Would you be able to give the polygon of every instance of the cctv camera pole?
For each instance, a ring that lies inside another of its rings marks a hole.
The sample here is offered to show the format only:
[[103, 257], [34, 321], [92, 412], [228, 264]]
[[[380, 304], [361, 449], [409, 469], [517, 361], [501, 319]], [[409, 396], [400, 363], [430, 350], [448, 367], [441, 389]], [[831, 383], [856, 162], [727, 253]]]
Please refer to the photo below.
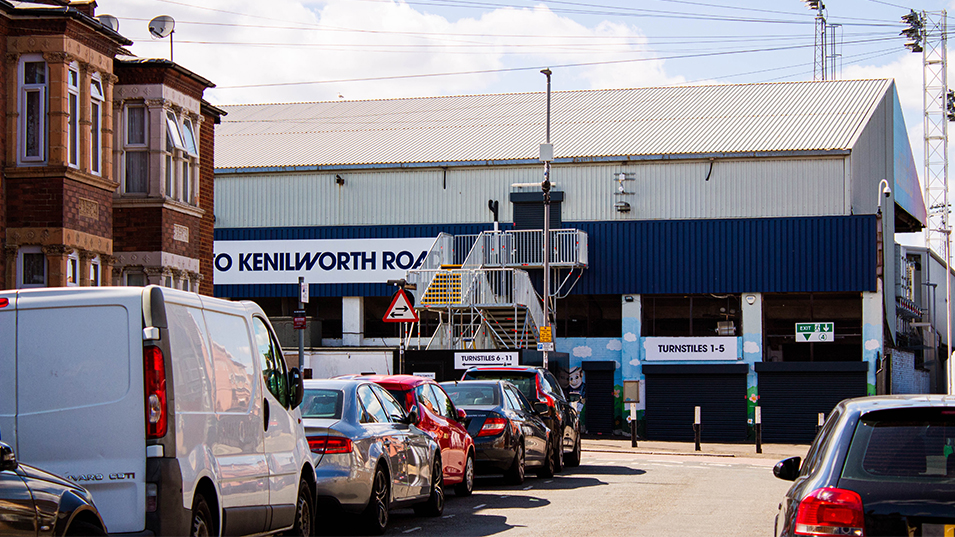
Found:
[[[545, 326], [550, 327], [549, 310], [550, 288], [550, 269], [549, 265], [550, 247], [549, 227], [550, 221], [550, 205], [551, 199], [550, 192], [551, 186], [550, 175], [551, 161], [553, 157], [553, 151], [550, 138], [551, 92], [551, 78], [552, 70], [545, 69], [540, 72], [545, 75], [547, 80], [546, 103], [546, 137], [545, 144], [548, 149], [541, 148], [541, 157], [544, 162], [544, 179], [541, 185], [543, 193], [544, 212], [543, 217], [543, 268], [544, 272], [543, 281], [543, 314]], [[548, 368], [548, 351], [546, 345], [542, 354], [542, 365], [544, 369]]]

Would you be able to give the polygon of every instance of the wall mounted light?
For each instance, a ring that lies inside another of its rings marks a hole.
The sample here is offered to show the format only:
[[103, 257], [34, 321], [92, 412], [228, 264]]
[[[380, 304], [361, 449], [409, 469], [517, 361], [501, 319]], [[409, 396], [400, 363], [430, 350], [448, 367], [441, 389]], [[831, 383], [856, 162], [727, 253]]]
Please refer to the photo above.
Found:
[[339, 185], [344, 185], [344, 180], [340, 175], [336, 174], [335, 179], [336, 183]]
[[614, 208], [619, 212], [630, 212], [631, 208], [630, 203], [623, 201], [619, 201], [614, 204]]

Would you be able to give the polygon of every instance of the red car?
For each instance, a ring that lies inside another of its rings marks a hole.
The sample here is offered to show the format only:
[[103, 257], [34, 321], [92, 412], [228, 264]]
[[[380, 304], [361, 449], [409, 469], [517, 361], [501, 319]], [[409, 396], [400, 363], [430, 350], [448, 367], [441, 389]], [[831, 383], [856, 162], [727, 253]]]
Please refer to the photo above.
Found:
[[406, 410], [410, 410], [412, 406], [416, 406], [420, 417], [417, 427], [428, 433], [441, 446], [441, 458], [444, 471], [444, 482], [449, 485], [454, 485], [455, 494], [466, 497], [472, 493], [475, 473], [475, 452], [473, 440], [467, 431], [464, 423], [467, 417], [464, 411], [456, 408], [441, 386], [431, 379], [410, 375], [361, 375], [360, 377], [381, 385], [404, 404]]

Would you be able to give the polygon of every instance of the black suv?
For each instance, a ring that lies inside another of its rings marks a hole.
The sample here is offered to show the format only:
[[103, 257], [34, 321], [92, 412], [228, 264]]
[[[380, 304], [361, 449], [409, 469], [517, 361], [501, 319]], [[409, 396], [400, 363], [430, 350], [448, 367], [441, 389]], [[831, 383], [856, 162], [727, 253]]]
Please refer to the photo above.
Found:
[[469, 368], [463, 376], [463, 380], [506, 380], [515, 384], [531, 403], [539, 402], [547, 405], [548, 411], [540, 416], [553, 434], [554, 442], [552, 446], [555, 471], [560, 471], [564, 465], [572, 467], [580, 465], [581, 447], [579, 414], [570, 404], [554, 375], [547, 370], [537, 366], [487, 366]]

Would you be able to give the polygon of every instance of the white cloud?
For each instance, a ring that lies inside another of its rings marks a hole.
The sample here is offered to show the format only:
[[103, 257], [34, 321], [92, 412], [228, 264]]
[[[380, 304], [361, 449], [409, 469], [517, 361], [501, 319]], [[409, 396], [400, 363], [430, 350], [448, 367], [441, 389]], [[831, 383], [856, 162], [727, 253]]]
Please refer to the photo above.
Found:
[[637, 339], [637, 337], [634, 333], [630, 332], [626, 332], [628, 333], [624, 334], [623, 339], [628, 342], [635, 342]]
[[760, 353], [760, 347], [758, 343], [754, 341], [744, 341], [743, 353]]
[[865, 342], [865, 349], [869, 351], [877, 350], [881, 348], [881, 344], [878, 340], [874, 339], [870, 339]]
[[593, 354], [591, 347], [585, 346], [578, 346], [573, 348], [573, 356], [583, 358], [591, 357]]
[[630, 361], [629, 364], [633, 366], [640, 366], [641, 362], [639, 359], [634, 359]]
[[613, 351], [618, 351], [622, 349], [622, 342], [618, 339], [612, 339], [607, 342], [606, 349]]

